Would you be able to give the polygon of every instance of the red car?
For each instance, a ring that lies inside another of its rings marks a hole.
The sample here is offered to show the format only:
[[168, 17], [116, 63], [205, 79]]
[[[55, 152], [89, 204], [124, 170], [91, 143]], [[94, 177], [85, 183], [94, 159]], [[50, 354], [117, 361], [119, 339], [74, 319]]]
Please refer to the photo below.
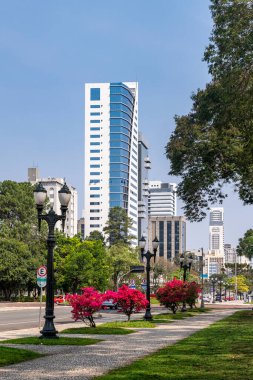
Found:
[[57, 295], [59, 296], [54, 296], [54, 303], [59, 304], [66, 302], [65, 301], [65, 296], [61, 295]]

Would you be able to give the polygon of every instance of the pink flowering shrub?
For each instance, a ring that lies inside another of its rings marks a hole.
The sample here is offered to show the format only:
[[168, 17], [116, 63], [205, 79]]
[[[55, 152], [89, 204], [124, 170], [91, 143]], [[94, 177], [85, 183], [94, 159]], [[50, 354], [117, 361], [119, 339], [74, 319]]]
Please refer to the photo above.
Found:
[[116, 301], [118, 305], [118, 306], [124, 314], [128, 317], [128, 321], [129, 321], [132, 313], [141, 311], [141, 310], [145, 309], [148, 303], [144, 294], [140, 291], [135, 289], [130, 289], [128, 286], [124, 285], [120, 288], [119, 288], [117, 292], [109, 291], [107, 291], [105, 295], [108, 299], [113, 299], [115, 303]]
[[197, 283], [193, 282], [188, 283], [178, 279], [174, 279], [166, 283], [163, 287], [159, 288], [156, 294], [157, 299], [159, 300], [161, 304], [170, 309], [175, 314], [180, 304], [188, 303], [192, 309], [193, 304], [194, 305], [200, 291], [199, 285]]
[[93, 317], [93, 314], [101, 309], [104, 299], [104, 295], [100, 293], [92, 287], [82, 288], [83, 293], [81, 295], [77, 294], [73, 295], [66, 295], [66, 299], [72, 307], [71, 314], [72, 312], [72, 317], [75, 321], [80, 320], [84, 322], [89, 324], [90, 327], [96, 327]]
[[196, 299], [197, 299], [201, 291], [200, 285], [195, 282], [189, 282], [188, 284], [187, 282], [186, 293], [186, 297], [185, 302], [190, 306], [191, 310], [193, 306], [195, 306]]

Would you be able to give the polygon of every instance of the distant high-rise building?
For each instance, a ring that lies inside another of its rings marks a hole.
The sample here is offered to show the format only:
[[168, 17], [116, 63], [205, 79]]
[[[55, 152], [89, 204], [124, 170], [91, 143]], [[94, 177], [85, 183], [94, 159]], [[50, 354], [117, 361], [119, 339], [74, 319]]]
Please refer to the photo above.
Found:
[[[57, 214], [61, 214], [61, 208], [60, 210], [61, 205], [58, 196], [58, 192], [62, 187], [64, 183], [64, 179], [51, 177], [45, 178], [39, 178], [39, 172], [38, 168], [28, 168], [28, 181], [33, 184], [38, 183], [36, 182], [41, 182], [43, 186], [47, 191], [47, 197], [48, 195], [50, 205], [54, 210]], [[71, 198], [68, 206], [68, 210], [66, 214], [65, 228], [64, 232], [69, 236], [72, 237], [77, 234], [77, 221], [78, 203], [78, 199], [77, 190], [72, 186], [68, 184], [69, 189], [71, 192]], [[61, 223], [60, 221], [56, 223], [56, 228], [61, 229]]]
[[210, 212], [209, 233], [209, 250], [211, 253], [215, 253], [219, 255], [224, 255], [224, 209], [222, 208], [211, 208]]
[[85, 216], [85, 236], [89, 235], [92, 231], [97, 230], [102, 232], [108, 219], [109, 210], [113, 207], [118, 206], [125, 209], [128, 216], [132, 218], [133, 222], [133, 227], [129, 232], [138, 238], [138, 83], [121, 82], [119, 83], [90, 83], [85, 85]]
[[149, 216], [176, 216], [176, 183], [163, 183], [160, 181], [149, 181], [149, 185], [148, 208], [148, 212]]
[[77, 225], [77, 233], [79, 233], [80, 234], [82, 239], [84, 239], [85, 235], [85, 221], [84, 217], [82, 217], [78, 220]]
[[149, 158], [148, 153], [148, 146], [142, 134], [139, 131], [138, 138], [138, 239], [139, 241], [143, 235], [147, 240], [148, 234], [148, 198], [149, 190], [148, 172], [151, 167]]
[[152, 241], [156, 236], [159, 241], [158, 256], [171, 261], [175, 258], [179, 258], [182, 253], [186, 251], [186, 222], [184, 216], [150, 216], [149, 219], [148, 247], [152, 247]]

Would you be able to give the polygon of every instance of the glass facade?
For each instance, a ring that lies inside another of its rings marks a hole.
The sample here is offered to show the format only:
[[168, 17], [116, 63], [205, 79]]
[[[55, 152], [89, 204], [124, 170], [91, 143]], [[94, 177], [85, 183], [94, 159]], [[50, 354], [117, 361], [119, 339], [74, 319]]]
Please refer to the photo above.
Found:
[[159, 221], [159, 256], [163, 257], [164, 255], [164, 221]]
[[178, 257], [179, 255], [179, 248], [180, 234], [179, 221], [175, 221], [175, 256]]
[[110, 207], [118, 206], [123, 208], [128, 212], [129, 175], [130, 149], [131, 144], [132, 126], [134, 106], [134, 97], [131, 91], [122, 83], [111, 83], [110, 86], [110, 187], [109, 191], [110, 201]]
[[172, 225], [171, 221], [168, 221], [167, 224], [167, 258], [170, 259], [172, 258]]

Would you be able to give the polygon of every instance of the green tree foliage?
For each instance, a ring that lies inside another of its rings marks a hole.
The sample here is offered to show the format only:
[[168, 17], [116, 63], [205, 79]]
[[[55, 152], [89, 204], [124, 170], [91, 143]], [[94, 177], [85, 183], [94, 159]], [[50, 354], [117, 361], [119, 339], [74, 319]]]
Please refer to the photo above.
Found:
[[252, 229], [248, 229], [244, 235], [244, 237], [239, 239], [239, 243], [236, 249], [238, 255], [240, 256], [244, 256], [251, 260], [253, 257], [253, 231]]
[[246, 277], [242, 275], [238, 275], [233, 277], [228, 280], [228, 283], [234, 287], [234, 291], [236, 287], [236, 285], [239, 293], [249, 292], [249, 285], [247, 280]]
[[105, 248], [101, 240], [87, 241], [82, 241], [78, 235], [72, 238], [67, 237], [60, 233], [57, 233], [57, 245], [55, 249], [55, 265], [56, 273], [55, 275], [57, 288], [61, 288], [66, 292], [71, 292], [75, 293], [83, 287], [92, 286], [99, 290], [104, 290], [107, 288], [110, 276], [110, 271], [109, 258]]
[[[7, 180], [0, 183], [0, 235], [2, 254], [4, 258], [4, 249], [6, 249], [6, 262], [9, 258], [14, 265], [20, 265], [18, 260], [12, 260], [12, 257], [15, 257], [18, 247], [24, 252], [28, 252], [29, 259], [27, 262], [27, 268], [29, 276], [24, 275], [22, 285], [19, 290], [26, 289], [30, 291], [36, 287], [36, 270], [40, 264], [45, 264], [47, 227], [43, 224], [41, 233], [38, 232], [37, 211], [34, 203], [33, 190], [33, 186], [29, 183], [19, 183]], [[3, 289], [9, 286], [8, 283], [1, 282], [1, 288]], [[16, 292], [16, 284], [14, 287], [10, 286], [10, 291]], [[25, 255], [23, 255], [24, 258], [22, 262], [25, 266]], [[24, 285], [24, 280], [26, 280], [26, 288]], [[11, 271], [14, 272], [13, 266]], [[7, 242], [11, 243], [8, 246]]]
[[[31, 252], [27, 244], [19, 242], [15, 239], [6, 238], [2, 238], [0, 241], [0, 287], [3, 291], [6, 300], [11, 300], [11, 297], [17, 295], [21, 291], [27, 289], [27, 284], [31, 281], [34, 275], [33, 271], [37, 268], [34, 268], [34, 263]], [[31, 267], [33, 270], [32, 272]]]
[[223, 190], [223, 185], [227, 183], [233, 183], [237, 192], [245, 204], [253, 204], [253, 109], [252, 105], [253, 87], [253, 2], [249, 0], [211, 0], [211, 10], [214, 24], [209, 45], [206, 49], [204, 59], [208, 64], [211, 80], [204, 89], [192, 95], [193, 104], [191, 112], [187, 115], [175, 117], [176, 127], [166, 147], [167, 158], [171, 160], [171, 167], [170, 174], [182, 177], [178, 188], [178, 194], [185, 204], [185, 214], [191, 220], [202, 220], [206, 215], [205, 211], [209, 204], [221, 203], [226, 196]]
[[129, 247], [123, 244], [118, 243], [112, 246], [108, 250], [108, 254], [109, 254], [111, 270], [113, 283], [113, 290], [117, 290], [119, 282], [121, 277], [123, 281], [123, 276], [130, 272], [130, 266], [140, 264], [138, 256], [139, 255], [138, 250]]
[[131, 245], [132, 240], [137, 237], [130, 235], [129, 230], [132, 226], [132, 219], [127, 216], [126, 210], [120, 207], [114, 207], [109, 210], [108, 220], [103, 230], [107, 237], [107, 241], [110, 246], [121, 243], [127, 245]]
[[95, 230], [91, 232], [89, 236], [84, 240], [87, 240], [92, 241], [96, 240], [100, 241], [99, 240], [103, 242], [103, 244], [105, 244], [105, 240], [104, 236], [100, 231], [96, 230]]

